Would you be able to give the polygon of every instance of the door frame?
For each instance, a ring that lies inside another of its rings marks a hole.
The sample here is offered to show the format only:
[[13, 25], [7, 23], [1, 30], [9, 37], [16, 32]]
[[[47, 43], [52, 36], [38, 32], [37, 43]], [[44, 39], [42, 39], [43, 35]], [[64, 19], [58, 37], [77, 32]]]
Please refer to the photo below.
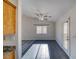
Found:
[[68, 27], [67, 31], [68, 31], [67, 35], [67, 39], [65, 40], [69, 40], [68, 41], [67, 47], [68, 46], [67, 52], [70, 58], [71, 54], [71, 44], [70, 33], [70, 29], [71, 25], [70, 27], [71, 20], [70, 22], [70, 15], [69, 17], [64, 23], [68, 22], [66, 23], [68, 23]]

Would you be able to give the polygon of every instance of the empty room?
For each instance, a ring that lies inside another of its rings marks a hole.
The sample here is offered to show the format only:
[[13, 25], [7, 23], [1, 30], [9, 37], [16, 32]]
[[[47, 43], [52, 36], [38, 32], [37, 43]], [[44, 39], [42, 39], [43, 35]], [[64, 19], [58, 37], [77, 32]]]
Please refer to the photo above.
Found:
[[[9, 51], [9, 49], [14, 49], [13, 52], [14, 50], [14, 55], [12, 59], [76, 59], [76, 0], [17, 0], [19, 1], [13, 0], [13, 5], [15, 9], [16, 13], [14, 14], [16, 19], [15, 20], [16, 23], [12, 23], [15, 24], [15, 27], [12, 28], [12, 25], [11, 28], [8, 33], [7, 29], [8, 30], [9, 29], [5, 26], [3, 30], [4, 30], [4, 53], [6, 53], [7, 50]], [[10, 17], [4, 15], [5, 19]], [[13, 28], [14, 30], [14, 32], [10, 32], [12, 31]], [[14, 17], [13, 18], [11, 17], [13, 21]], [[6, 7], [6, 6], [4, 8], [8, 9]], [[9, 12], [13, 12], [15, 11], [11, 11]], [[5, 3], [6, 0], [4, 0]], [[10, 26], [12, 24], [11, 22]], [[6, 55], [8, 54], [5, 54], [5, 56]], [[4, 55], [2, 56], [5, 57]], [[5, 58], [8, 59], [10, 58]], [[4, 13], [6, 13], [5, 11]]]

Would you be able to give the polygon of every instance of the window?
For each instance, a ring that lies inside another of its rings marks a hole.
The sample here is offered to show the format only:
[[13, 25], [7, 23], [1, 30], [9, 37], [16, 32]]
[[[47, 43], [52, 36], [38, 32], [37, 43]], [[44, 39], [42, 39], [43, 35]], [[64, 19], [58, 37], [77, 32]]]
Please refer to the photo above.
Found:
[[47, 34], [47, 26], [36, 26], [36, 33], [39, 34]]

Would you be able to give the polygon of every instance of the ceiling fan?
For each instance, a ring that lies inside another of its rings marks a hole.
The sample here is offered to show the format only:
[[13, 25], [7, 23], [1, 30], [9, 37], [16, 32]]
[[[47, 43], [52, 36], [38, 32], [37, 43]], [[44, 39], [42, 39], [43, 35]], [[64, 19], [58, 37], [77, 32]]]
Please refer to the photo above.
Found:
[[53, 16], [49, 16], [48, 13], [41, 13], [38, 9], [38, 13], [35, 13], [35, 14], [40, 21], [49, 20], [47, 19], [52, 17]]

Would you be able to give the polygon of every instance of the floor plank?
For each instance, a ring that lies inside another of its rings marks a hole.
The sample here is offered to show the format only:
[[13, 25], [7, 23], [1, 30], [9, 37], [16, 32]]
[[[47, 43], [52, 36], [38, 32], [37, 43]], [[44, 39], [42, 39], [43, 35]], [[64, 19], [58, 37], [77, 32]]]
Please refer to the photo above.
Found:
[[[22, 59], [69, 59], [69, 58], [66, 54], [57, 43], [55, 40], [38, 40], [34, 42], [30, 48], [25, 54]], [[29, 52], [29, 50], [31, 51]], [[48, 52], [48, 51], [50, 51]], [[40, 48], [39, 47], [40, 47]], [[39, 50], [39, 51], [38, 50]], [[46, 52], [47, 51], [47, 52]], [[37, 53], [38, 52], [38, 53]], [[29, 54], [29, 55], [28, 54]], [[36, 54], [36, 55], [35, 55]], [[34, 57], [33, 57], [34, 56]], [[31, 58], [30, 58], [31, 57]]]

